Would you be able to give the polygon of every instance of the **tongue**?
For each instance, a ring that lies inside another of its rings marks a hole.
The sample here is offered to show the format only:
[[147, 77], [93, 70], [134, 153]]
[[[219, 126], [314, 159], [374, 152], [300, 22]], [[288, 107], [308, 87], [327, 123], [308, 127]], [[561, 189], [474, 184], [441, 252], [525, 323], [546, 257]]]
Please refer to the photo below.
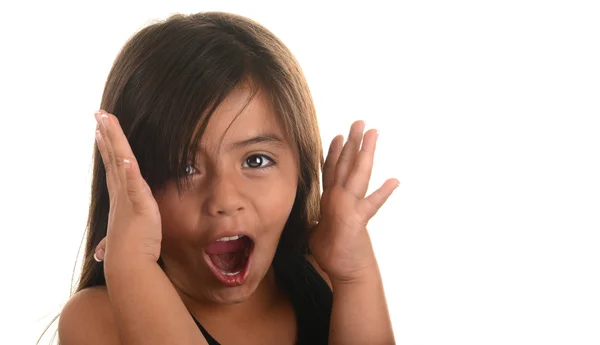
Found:
[[208, 255], [213, 264], [218, 268], [223, 271], [231, 273], [241, 270], [244, 266], [246, 258], [244, 251], [241, 251], [233, 253], [220, 254]]
[[220, 270], [233, 273], [243, 268], [246, 258], [246, 249], [250, 246], [249, 239], [245, 237], [242, 237], [236, 240], [226, 241], [216, 241], [209, 245], [205, 250], [213, 264]]

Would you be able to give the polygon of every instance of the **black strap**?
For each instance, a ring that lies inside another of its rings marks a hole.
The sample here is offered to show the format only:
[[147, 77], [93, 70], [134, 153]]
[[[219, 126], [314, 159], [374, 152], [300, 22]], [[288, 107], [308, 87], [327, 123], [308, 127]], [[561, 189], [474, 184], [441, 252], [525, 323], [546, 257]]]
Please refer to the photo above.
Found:
[[206, 330], [196, 319], [191, 313], [190, 314], [197, 325], [201, 331], [208, 343], [208, 345], [220, 345]]

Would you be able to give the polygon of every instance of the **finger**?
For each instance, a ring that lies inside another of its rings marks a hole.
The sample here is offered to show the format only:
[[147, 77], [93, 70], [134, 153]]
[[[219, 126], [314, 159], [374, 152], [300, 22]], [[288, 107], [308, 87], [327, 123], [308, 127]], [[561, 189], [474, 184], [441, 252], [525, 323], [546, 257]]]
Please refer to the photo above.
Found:
[[115, 187], [125, 183], [126, 175], [123, 163], [123, 159], [133, 155], [128, 142], [115, 116], [104, 111], [101, 110], [96, 113], [96, 117], [102, 137], [106, 144], [110, 167], [108, 167], [111, 171], [112, 177], [115, 183]]
[[114, 170], [119, 173], [112, 176], [118, 176], [119, 182], [126, 191], [129, 198], [136, 206], [147, 206], [148, 198], [152, 196], [151, 190], [141, 175], [138, 165], [130, 145], [125, 134], [122, 129], [117, 118], [113, 114], [103, 113], [100, 117], [102, 121], [104, 130], [109, 138], [109, 142], [113, 149], [113, 158]]
[[100, 153], [103, 165], [105, 170], [107, 187], [109, 192], [109, 196], [114, 194], [118, 185], [115, 185], [118, 181], [113, 173], [113, 165], [111, 164], [111, 160], [108, 145], [111, 144], [107, 142], [102, 134], [99, 128], [96, 131], [96, 139], [97, 147]]
[[362, 144], [362, 146], [358, 154], [353, 168], [346, 183], [345, 188], [354, 194], [357, 198], [364, 198], [367, 191], [372, 171], [374, 156], [378, 134], [377, 130], [371, 129], [365, 133]]
[[327, 189], [333, 185], [335, 178], [335, 169], [338, 159], [340, 155], [341, 149], [343, 142], [343, 136], [338, 134], [332, 141], [330, 145], [326, 160], [325, 161], [323, 169], [323, 190]]
[[337, 162], [335, 174], [335, 183], [344, 186], [350, 171], [354, 164], [355, 159], [360, 146], [365, 125], [363, 121], [357, 121], [352, 124], [348, 139], [341, 152]]
[[100, 262], [104, 261], [104, 259], [106, 248], [106, 237], [104, 237], [96, 247], [95, 252], [93, 256], [95, 260], [95, 261]]
[[148, 197], [152, 197], [152, 192], [141, 174], [139, 167], [128, 140], [117, 119], [114, 115], [106, 113], [103, 118], [105, 122], [105, 128], [111, 140], [110, 141], [114, 148], [114, 157], [115, 163], [119, 172], [119, 178], [127, 192], [130, 199], [134, 204], [141, 205], [148, 201]]
[[366, 198], [360, 201], [361, 205], [360, 206], [363, 211], [364, 215], [369, 219], [373, 217], [384, 203], [385, 203], [394, 190], [400, 185], [399, 181], [395, 179], [389, 179], [378, 189]]

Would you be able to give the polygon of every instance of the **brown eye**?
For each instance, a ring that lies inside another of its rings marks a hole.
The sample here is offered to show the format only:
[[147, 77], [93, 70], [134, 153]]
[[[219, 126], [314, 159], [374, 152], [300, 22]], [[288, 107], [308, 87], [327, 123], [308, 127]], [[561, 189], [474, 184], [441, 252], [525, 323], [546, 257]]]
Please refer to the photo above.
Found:
[[273, 160], [267, 156], [263, 154], [254, 154], [245, 159], [243, 166], [245, 168], [250, 168], [254, 169], [261, 168], [265, 168], [270, 166], [274, 164]]

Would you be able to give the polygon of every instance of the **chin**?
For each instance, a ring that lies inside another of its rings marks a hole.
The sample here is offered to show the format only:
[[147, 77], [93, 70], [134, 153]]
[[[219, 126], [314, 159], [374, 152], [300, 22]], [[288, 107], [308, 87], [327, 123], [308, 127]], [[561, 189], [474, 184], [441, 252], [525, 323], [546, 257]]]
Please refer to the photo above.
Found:
[[248, 283], [235, 287], [221, 287], [216, 290], [217, 291], [213, 290], [211, 294], [213, 301], [219, 304], [236, 304], [241, 303], [249, 299], [254, 293], [256, 291], [259, 284], [247, 282]]

